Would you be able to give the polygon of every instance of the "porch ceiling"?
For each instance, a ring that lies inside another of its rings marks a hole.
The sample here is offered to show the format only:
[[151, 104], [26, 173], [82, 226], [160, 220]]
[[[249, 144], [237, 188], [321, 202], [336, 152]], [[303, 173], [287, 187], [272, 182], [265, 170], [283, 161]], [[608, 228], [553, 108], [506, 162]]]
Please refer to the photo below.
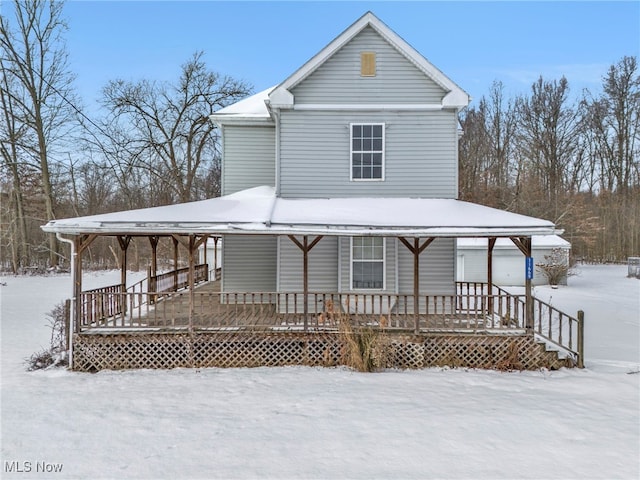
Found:
[[273, 187], [257, 187], [234, 194], [202, 201], [51, 221], [42, 227], [44, 231], [74, 235], [95, 233], [104, 235], [203, 234], [321, 235], [350, 236], [362, 235], [428, 237], [472, 237], [549, 235], [557, 233], [553, 222], [452, 199], [402, 198], [357, 198], [289, 199], [276, 197]]

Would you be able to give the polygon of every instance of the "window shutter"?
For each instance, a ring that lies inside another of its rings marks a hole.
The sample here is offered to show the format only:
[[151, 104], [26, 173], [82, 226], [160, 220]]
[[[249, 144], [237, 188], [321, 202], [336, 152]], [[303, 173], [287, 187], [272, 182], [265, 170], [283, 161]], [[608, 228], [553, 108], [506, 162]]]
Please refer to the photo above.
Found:
[[376, 76], [376, 52], [361, 52], [361, 76]]

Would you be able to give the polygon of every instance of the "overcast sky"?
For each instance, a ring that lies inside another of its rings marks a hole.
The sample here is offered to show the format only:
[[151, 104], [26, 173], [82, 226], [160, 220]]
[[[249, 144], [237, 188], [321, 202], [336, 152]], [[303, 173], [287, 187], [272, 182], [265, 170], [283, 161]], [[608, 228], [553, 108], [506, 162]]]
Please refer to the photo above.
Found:
[[86, 106], [93, 109], [101, 88], [108, 80], [118, 78], [168, 80], [176, 78], [180, 67], [195, 51], [202, 50], [209, 69], [247, 81], [258, 91], [281, 82], [368, 10], [372, 12], [477, 100], [487, 93], [493, 80], [501, 80], [512, 93], [525, 93], [540, 74], [546, 79], [567, 77], [574, 93], [586, 88], [599, 91], [602, 77], [610, 65], [626, 55], [638, 55], [640, 50], [640, 2], [480, 2], [338, 2], [268, 1], [241, 2], [81, 1], [67, 1], [64, 13], [70, 28], [66, 35], [71, 68], [77, 76], [76, 84]]

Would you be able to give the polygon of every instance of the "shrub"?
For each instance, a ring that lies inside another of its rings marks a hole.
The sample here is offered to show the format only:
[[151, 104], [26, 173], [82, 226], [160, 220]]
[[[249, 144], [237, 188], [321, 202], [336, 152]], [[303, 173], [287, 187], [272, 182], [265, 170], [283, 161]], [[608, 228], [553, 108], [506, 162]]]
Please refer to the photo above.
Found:
[[554, 248], [549, 255], [544, 255], [544, 263], [537, 263], [536, 266], [547, 279], [550, 285], [555, 286], [560, 284], [566, 278], [575, 274], [575, 273], [569, 262], [568, 252], [560, 248]]
[[31, 355], [27, 362], [28, 370], [30, 371], [57, 366], [68, 366], [67, 337], [67, 325], [66, 320], [68, 312], [64, 301], [54, 307], [47, 315], [51, 332], [50, 345], [48, 349], [44, 349]]

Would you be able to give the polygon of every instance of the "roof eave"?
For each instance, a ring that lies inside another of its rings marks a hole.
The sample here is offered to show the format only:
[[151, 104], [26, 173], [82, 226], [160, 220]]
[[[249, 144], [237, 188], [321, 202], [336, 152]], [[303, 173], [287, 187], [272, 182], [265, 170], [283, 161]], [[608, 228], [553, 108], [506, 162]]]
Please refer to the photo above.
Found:
[[511, 227], [507, 226], [491, 227], [375, 227], [356, 225], [292, 225], [272, 224], [268, 226], [263, 222], [214, 224], [208, 223], [146, 223], [118, 222], [110, 223], [96, 222], [92, 224], [65, 224], [57, 225], [53, 221], [41, 227], [46, 233], [57, 233], [69, 235], [94, 234], [111, 236], [116, 235], [140, 235], [203, 234], [286, 235], [373, 236], [398, 237], [402, 236], [423, 238], [428, 237], [458, 238], [465, 237], [524, 237], [536, 235], [556, 235], [559, 231], [552, 226]]
[[219, 115], [213, 114], [208, 117], [216, 126], [220, 126], [232, 124], [233, 125], [274, 125], [274, 122], [271, 116], [256, 116], [236, 114], [228, 115]]

